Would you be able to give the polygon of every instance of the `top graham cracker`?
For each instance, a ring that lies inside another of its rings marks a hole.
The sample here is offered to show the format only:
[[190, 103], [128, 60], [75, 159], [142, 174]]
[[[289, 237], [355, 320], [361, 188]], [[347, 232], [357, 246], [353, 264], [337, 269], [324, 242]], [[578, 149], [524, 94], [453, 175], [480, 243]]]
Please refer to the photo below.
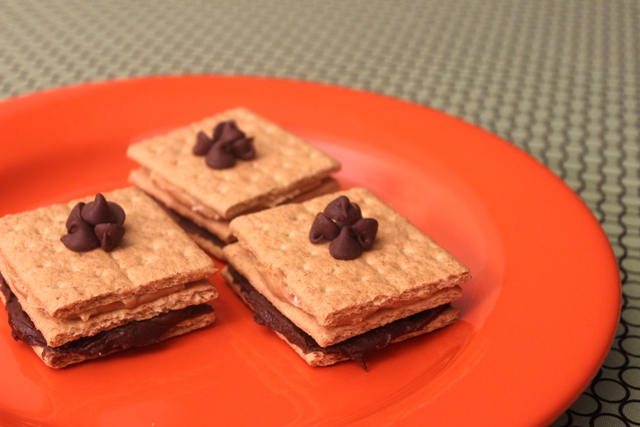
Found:
[[[453, 256], [391, 207], [364, 188], [354, 188], [349, 190], [319, 197], [300, 204], [289, 204], [236, 218], [229, 223], [232, 231], [238, 238], [239, 244], [254, 257], [258, 268], [289, 295], [290, 302], [315, 317], [319, 325], [332, 326], [355, 322], [373, 312], [386, 307], [395, 307], [427, 298], [438, 290], [461, 284], [470, 278], [470, 271]], [[379, 224], [376, 240], [372, 248], [353, 260], [337, 260], [330, 255], [327, 242], [311, 244], [308, 235], [316, 214], [323, 211], [327, 204], [341, 195], [345, 195], [360, 206], [363, 217], [375, 218]], [[280, 289], [273, 294], [284, 294]]]
[[[229, 219], [248, 210], [262, 207], [265, 200], [288, 199], [340, 169], [340, 163], [308, 142], [244, 108], [236, 108], [202, 120], [164, 135], [158, 136], [133, 144], [128, 148], [127, 155], [181, 192], [185, 193], [195, 200], [193, 208], [197, 209], [197, 204], [201, 204], [216, 211], [222, 219]], [[205, 164], [205, 158], [192, 153], [198, 132], [203, 130], [210, 138], [217, 123], [234, 120], [247, 137], [253, 137], [256, 154], [255, 160], [238, 161], [234, 167], [227, 169], [212, 169]]]
[[86, 252], [75, 252], [65, 247], [59, 238], [66, 233], [65, 223], [72, 209], [78, 201], [91, 202], [93, 197], [50, 206], [0, 218], [0, 269], [7, 280], [11, 280], [15, 292], [23, 296], [30, 305], [35, 305], [50, 316], [62, 318], [73, 316], [86, 310], [120, 301], [127, 298], [207, 278], [217, 271], [212, 261], [166, 214], [154, 201], [137, 188], [131, 187], [104, 194], [105, 198], [120, 205], [126, 211], [125, 234], [119, 245], [112, 252], [106, 252], [99, 248]]

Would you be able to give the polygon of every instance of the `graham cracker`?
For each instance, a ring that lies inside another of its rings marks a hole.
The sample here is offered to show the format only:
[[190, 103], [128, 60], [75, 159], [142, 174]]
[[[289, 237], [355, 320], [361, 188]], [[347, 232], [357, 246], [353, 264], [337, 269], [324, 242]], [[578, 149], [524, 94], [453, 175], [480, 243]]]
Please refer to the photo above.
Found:
[[[457, 321], [460, 317], [460, 313], [458, 309], [449, 305], [437, 305], [436, 311], [428, 322], [418, 321], [421, 327], [417, 328], [411, 328], [412, 331], [389, 340], [383, 347], [377, 346], [370, 350], [378, 350], [387, 345], [403, 341], [410, 338], [425, 334], [449, 325]], [[297, 354], [301, 357], [311, 366], [328, 366], [351, 358], [347, 355], [339, 351], [328, 346], [339, 343], [330, 343], [317, 349], [304, 349], [299, 346], [277, 330], [274, 330], [277, 336], [281, 338], [295, 350]], [[255, 310], [251, 298], [246, 295], [242, 285], [236, 281], [236, 277], [231, 273], [229, 267], [227, 266], [222, 269], [221, 273], [232, 289], [243, 301], [250, 309]], [[295, 324], [293, 320], [297, 316], [284, 315]], [[366, 368], [362, 358], [358, 359], [362, 366]]]
[[[199, 226], [213, 233], [226, 243], [231, 242], [236, 240], [229, 228], [229, 220], [222, 219], [215, 213], [210, 212], [209, 217], [199, 211], [192, 209], [190, 205], [186, 204], [179, 199], [185, 198], [178, 193], [171, 193], [156, 185], [152, 179], [150, 171], [143, 169], [137, 169], [130, 172], [129, 180], [141, 189], [162, 203], [177, 214], [189, 219]], [[204, 210], [204, 207], [199, 210]]]
[[[157, 204], [139, 189], [132, 187], [103, 194], [107, 200], [119, 204], [126, 212], [125, 235], [119, 246], [109, 253], [99, 249], [86, 252], [75, 252], [66, 248], [59, 238], [66, 233], [65, 223], [73, 207], [80, 200], [88, 202], [93, 198], [81, 199], [0, 218], [0, 270], [25, 311], [32, 319], [51, 346], [57, 346], [82, 336], [87, 336], [133, 320], [142, 320], [164, 311], [208, 301], [217, 296], [217, 291], [207, 279], [217, 271], [214, 263], [164, 212]], [[94, 315], [84, 322], [77, 318], [101, 307], [108, 307], [111, 311]], [[153, 294], [152, 301], [139, 300]]]
[[[354, 188], [349, 190], [319, 197], [300, 204], [289, 204], [236, 218], [229, 224], [243, 251], [254, 257], [250, 262], [240, 256], [235, 244], [223, 249], [230, 262], [236, 267], [236, 260], [241, 259], [256, 266], [264, 284], [264, 289], [268, 287], [273, 299], [283, 301], [309, 315], [311, 324], [327, 327], [357, 325], [377, 312], [387, 311], [392, 314], [385, 321], [405, 315], [402, 308], [420, 304], [443, 290], [451, 290], [459, 296], [456, 287], [471, 277], [468, 269], [453, 256], [370, 191], [363, 188]], [[375, 218], [379, 223], [377, 236], [373, 247], [358, 258], [347, 262], [335, 259], [329, 254], [328, 243], [313, 244], [309, 241], [308, 234], [316, 214], [339, 195], [345, 195], [360, 206], [363, 217]]]
[[[340, 163], [308, 142], [244, 108], [236, 108], [216, 115], [176, 130], [168, 134], [155, 137], [133, 144], [127, 149], [127, 155], [143, 167], [155, 186], [175, 200], [210, 219], [230, 219], [240, 214], [277, 205], [317, 186], [332, 173], [340, 169]], [[256, 158], [248, 161], [238, 161], [234, 168], [218, 170], [209, 168], [202, 157], [193, 155], [192, 151], [198, 132], [203, 131], [211, 137], [214, 127], [221, 121], [235, 120], [239, 128], [248, 136], [254, 138]], [[131, 180], [136, 183], [136, 177], [132, 174]]]
[[109, 330], [133, 321], [148, 319], [160, 313], [183, 308], [189, 306], [205, 303], [217, 297], [217, 291], [206, 278], [189, 284], [179, 291], [175, 291], [168, 295], [130, 309], [123, 308], [95, 315], [84, 321], [79, 318], [65, 319], [55, 319], [45, 314], [22, 297], [14, 293], [25, 311], [51, 347], [56, 347], [83, 337], [92, 336], [102, 331]]
[[[314, 317], [300, 308], [274, 295], [264, 281], [260, 272], [256, 269], [254, 259], [237, 243], [225, 247], [224, 251], [235, 269], [243, 275], [256, 290], [260, 293], [293, 323], [309, 335], [322, 347], [333, 345], [381, 326], [426, 310], [443, 305], [456, 300], [463, 294], [460, 287], [456, 285], [438, 290], [433, 293], [418, 300], [395, 307], [381, 308], [365, 317], [358, 322], [333, 326], [319, 325]], [[235, 284], [232, 277], [225, 268], [220, 272], [236, 294], [242, 297], [240, 290]], [[246, 304], [251, 305], [243, 298]], [[314, 280], [311, 276], [309, 280]]]
[[[39, 358], [40, 357], [47, 366], [58, 369], [74, 364], [106, 356], [121, 351], [121, 349], [115, 349], [106, 353], [90, 355], [86, 354], [62, 351], [50, 348], [46, 350], [44, 347], [35, 345], [31, 347]], [[215, 314], [212, 310], [212, 312], [193, 317], [181, 322], [162, 335], [154, 344], [168, 339], [189, 333], [198, 329], [201, 329], [211, 324], [215, 321]]]
[[[191, 207], [197, 205], [195, 201], [190, 201], [188, 196], [179, 192], [166, 190], [156, 177], [155, 181], [151, 176], [155, 175], [146, 169], [142, 168], [130, 172], [129, 180], [138, 187], [177, 214], [190, 220], [197, 225], [214, 234], [224, 242], [228, 244], [237, 240], [229, 228], [230, 220], [222, 219], [213, 211], [201, 205], [196, 210]], [[286, 202], [302, 202], [321, 195], [334, 192], [339, 190], [339, 183], [334, 179], [330, 177], [324, 179], [320, 184], [293, 197]], [[224, 259], [221, 247], [205, 240], [191, 235], [204, 250], [219, 259]]]
[[[281, 334], [276, 331], [276, 335], [286, 342], [289, 346], [293, 348], [300, 357], [304, 359], [307, 364], [314, 367], [321, 367], [333, 365], [340, 362], [349, 360], [348, 357], [335, 353], [328, 353], [321, 351], [313, 351], [306, 353], [299, 347], [289, 341]], [[437, 316], [434, 320], [429, 323], [422, 329], [413, 333], [401, 336], [397, 339], [390, 341], [389, 344], [394, 344], [417, 336], [426, 334], [445, 327], [456, 322], [459, 318], [460, 314], [458, 310], [452, 307], [449, 307]]]
[[196, 233], [187, 233], [194, 241], [202, 249], [207, 253], [213, 257], [225, 262], [227, 261], [223, 251], [223, 247], [218, 245]]

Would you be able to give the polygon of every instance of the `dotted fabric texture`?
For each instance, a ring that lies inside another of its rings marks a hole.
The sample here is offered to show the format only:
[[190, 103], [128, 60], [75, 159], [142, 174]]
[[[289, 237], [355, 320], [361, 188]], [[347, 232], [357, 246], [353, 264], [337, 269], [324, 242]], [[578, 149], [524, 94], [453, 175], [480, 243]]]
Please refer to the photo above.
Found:
[[212, 73], [278, 76], [337, 84], [383, 93], [434, 107], [483, 127], [518, 146], [548, 166], [583, 199], [601, 223], [616, 254], [621, 273], [623, 300], [620, 324], [612, 349], [595, 379], [573, 405], [553, 424], [557, 426], [611, 426], [640, 425], [640, 29], [640, 4], [637, 0], [603, 1], [458, 0], [266, 1], [235, 0], [223, 1], [79, 1], [0, 0], [0, 99], [58, 86], [114, 78], [162, 74]]

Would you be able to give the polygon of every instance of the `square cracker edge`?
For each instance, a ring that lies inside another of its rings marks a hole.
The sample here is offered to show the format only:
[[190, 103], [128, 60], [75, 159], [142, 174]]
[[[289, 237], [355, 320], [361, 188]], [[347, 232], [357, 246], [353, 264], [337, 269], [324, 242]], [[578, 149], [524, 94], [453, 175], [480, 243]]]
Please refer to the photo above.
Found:
[[95, 307], [121, 301], [126, 298], [209, 277], [217, 270], [213, 262], [143, 191], [132, 187], [128, 187], [103, 194], [107, 200], [120, 204], [126, 210], [125, 235], [119, 247], [108, 253], [100, 249], [79, 253], [67, 249], [59, 239], [66, 232], [65, 223], [69, 213], [78, 201], [92, 201], [92, 197], [72, 201], [66, 204], [59, 204], [0, 218], [0, 257], [8, 267], [10, 277], [5, 277], [15, 291], [22, 294], [24, 300], [53, 317], [67, 317]]
[[[230, 226], [243, 248], [254, 256], [260, 269], [285, 287], [291, 302], [316, 318], [320, 325], [331, 326], [349, 323], [381, 308], [406, 304], [431, 294], [437, 290], [462, 284], [470, 278], [470, 271], [453, 256], [391, 207], [365, 188], [354, 188], [321, 197], [299, 204], [291, 204], [237, 218], [231, 221]], [[343, 261], [334, 259], [328, 252], [328, 242], [313, 244], [309, 241], [308, 234], [315, 215], [339, 195], [346, 195], [351, 201], [359, 204], [364, 217], [373, 217], [379, 221], [378, 233], [374, 247], [355, 260]], [[283, 294], [282, 289], [276, 289], [274, 294]]]
[[[176, 188], [188, 194], [199, 203], [216, 211], [224, 218], [229, 218], [264, 203], [264, 199], [276, 199], [295, 196], [298, 188], [308, 187], [309, 183], [319, 182], [341, 168], [340, 162], [310, 143], [244, 108], [235, 108], [215, 115], [167, 133], [128, 146], [127, 155], [141, 165], [157, 174]], [[207, 167], [203, 157], [193, 155], [192, 150], [198, 131], [205, 131], [210, 137], [216, 124], [228, 120], [235, 120], [242, 131], [248, 136], [253, 137], [256, 150], [256, 158], [249, 161], [238, 161], [233, 168], [218, 170]]]

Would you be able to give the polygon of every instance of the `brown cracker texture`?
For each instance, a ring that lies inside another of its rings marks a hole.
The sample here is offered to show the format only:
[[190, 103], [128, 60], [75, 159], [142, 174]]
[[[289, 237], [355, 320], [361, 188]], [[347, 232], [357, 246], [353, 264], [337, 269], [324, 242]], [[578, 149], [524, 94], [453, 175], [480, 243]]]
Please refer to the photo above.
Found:
[[[195, 210], [214, 210], [221, 219], [229, 219], [241, 213], [261, 207], [278, 204], [314, 186], [340, 168], [339, 162], [307, 142], [272, 123], [243, 108], [237, 108], [202, 120], [167, 134], [148, 139], [130, 146], [126, 154], [158, 177], [158, 182], [163, 183], [174, 196], [187, 195], [187, 200], [181, 200]], [[219, 170], [212, 169], [205, 165], [204, 157], [192, 155], [192, 150], [198, 132], [202, 130], [211, 136], [216, 123], [233, 119], [248, 137], [254, 137], [257, 158], [249, 161], [238, 161], [234, 168]]]
[[142, 191], [132, 187], [104, 194], [107, 200], [120, 204], [126, 212], [125, 235], [119, 247], [111, 252], [106, 252], [100, 249], [82, 253], [71, 251], [62, 244], [60, 237], [66, 233], [65, 222], [76, 201], [47, 207], [14, 215], [8, 215], [0, 219], [0, 269], [28, 313], [28, 307], [42, 311], [52, 317], [68, 317], [90, 308], [120, 301], [125, 298], [155, 291], [172, 286], [200, 280], [211, 276], [217, 270], [211, 259]]
[[150, 302], [142, 304], [130, 309], [119, 309], [95, 315], [84, 321], [78, 318], [68, 319], [55, 319], [48, 316], [36, 307], [27, 303], [24, 299], [17, 295], [18, 300], [37, 328], [42, 334], [50, 346], [56, 347], [83, 337], [95, 335], [100, 332], [126, 324], [132, 321], [145, 320], [153, 317], [160, 313], [208, 302], [217, 297], [217, 291], [207, 279], [191, 283], [184, 289], [179, 290]]
[[[440, 289], [423, 298], [394, 307], [381, 308], [371, 313], [356, 323], [351, 323], [332, 326], [319, 325], [313, 316], [292, 304], [275, 296], [270, 290], [255, 267], [253, 258], [237, 244], [226, 246], [225, 251], [232, 264], [252, 285], [259, 292], [293, 323], [313, 338], [320, 346], [324, 347], [338, 343], [399, 319], [451, 302], [459, 298], [463, 291], [457, 285]], [[223, 268], [222, 274], [234, 291], [242, 297], [238, 288], [234, 286], [232, 276]]]
[[[69, 365], [83, 362], [105, 356], [120, 351], [119, 349], [103, 354], [96, 354], [92, 355], [62, 351], [55, 349], [49, 349], [49, 351], [45, 351], [44, 347], [34, 345], [32, 348], [36, 354], [40, 357], [47, 366], [58, 369], [63, 368]], [[170, 338], [176, 337], [205, 327], [213, 323], [215, 319], [215, 313], [211, 312], [193, 318], [187, 319], [169, 330], [163, 336], [159, 338], [157, 342], [160, 342]]]
[[[308, 353], [304, 353], [301, 348], [290, 342], [282, 335], [276, 332], [277, 335], [294, 349], [298, 355], [304, 359], [310, 366], [317, 367], [329, 366], [349, 359], [345, 356], [339, 354], [314, 351]], [[421, 335], [426, 334], [445, 327], [455, 322], [459, 319], [459, 312], [456, 308], [449, 307], [430, 322], [422, 329], [412, 334], [408, 334], [388, 343], [393, 344]]]
[[[236, 218], [229, 224], [243, 248], [253, 255], [263, 271], [278, 278], [296, 298], [296, 305], [316, 318], [319, 325], [332, 326], [347, 323], [372, 311], [426, 297], [438, 290], [460, 284], [470, 278], [469, 270], [445, 250], [391, 207], [363, 188], [354, 189], [319, 197], [301, 204], [290, 204]], [[347, 262], [334, 259], [328, 252], [328, 242], [313, 245], [307, 236], [316, 214], [339, 195], [347, 195], [351, 201], [360, 204], [363, 216], [377, 219], [379, 224], [377, 237], [373, 248], [363, 253], [361, 257]]]

